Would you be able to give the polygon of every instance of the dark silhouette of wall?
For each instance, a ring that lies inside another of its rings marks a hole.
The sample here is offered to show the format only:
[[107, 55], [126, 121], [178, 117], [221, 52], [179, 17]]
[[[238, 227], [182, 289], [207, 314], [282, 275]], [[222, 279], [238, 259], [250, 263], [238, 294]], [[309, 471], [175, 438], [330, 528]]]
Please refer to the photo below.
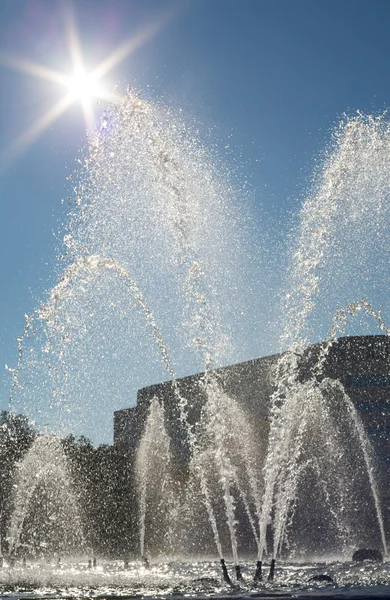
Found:
[[[384, 336], [360, 336], [339, 338], [330, 346], [323, 365], [316, 377], [319, 381], [326, 377], [340, 382], [359, 413], [374, 450], [376, 471], [380, 490], [386, 530], [390, 533], [390, 495], [388, 484], [390, 471], [390, 337]], [[269, 408], [271, 396], [276, 387], [276, 368], [280, 355], [273, 355], [218, 369], [215, 373], [221, 386], [231, 398], [235, 399], [246, 413], [257, 435], [260, 456], [265, 456], [269, 426]], [[114, 415], [114, 444], [136, 447], [142, 434], [151, 399], [156, 396], [165, 406], [166, 426], [172, 441], [171, 447], [178, 469], [186, 469], [189, 454], [185, 442], [186, 438], [181, 428], [173, 384], [169, 381], [138, 390], [137, 407], [118, 411]], [[202, 384], [204, 373], [177, 379], [178, 391], [189, 401], [188, 422], [194, 426], [199, 420], [201, 411], [205, 401], [205, 394]], [[312, 377], [325, 344], [317, 344], [308, 347], [300, 361], [299, 378], [304, 381]]]
[[[357, 336], [340, 338], [331, 346], [320, 375], [340, 381], [362, 417], [366, 430], [372, 438], [376, 440], [383, 450], [383, 454], [390, 457], [390, 439], [387, 434], [390, 426], [390, 340], [387, 336]], [[224, 390], [252, 415], [260, 425], [268, 422], [269, 400], [275, 388], [275, 368], [280, 355], [272, 355], [215, 370]], [[168, 429], [177, 428], [177, 408], [172, 383], [168, 381], [143, 388], [138, 391], [136, 406], [114, 412], [114, 442], [137, 447], [148, 412], [150, 400], [154, 397], [159, 398], [164, 404], [168, 417]], [[189, 409], [188, 418], [190, 423], [196, 423], [200, 416], [200, 411], [205, 399], [201, 384], [203, 373], [177, 379], [180, 393], [189, 400]], [[300, 378], [305, 379], [310, 375], [317, 362], [322, 345], [318, 344], [309, 347], [302, 359]]]

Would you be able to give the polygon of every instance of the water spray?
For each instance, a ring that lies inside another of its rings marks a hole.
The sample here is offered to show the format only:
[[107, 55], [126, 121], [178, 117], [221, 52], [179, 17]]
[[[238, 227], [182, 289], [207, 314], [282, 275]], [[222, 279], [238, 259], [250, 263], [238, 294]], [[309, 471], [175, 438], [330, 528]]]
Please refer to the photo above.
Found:
[[148, 558], [144, 555], [143, 557], [142, 555], [142, 561], [145, 568], [149, 568], [150, 566]]

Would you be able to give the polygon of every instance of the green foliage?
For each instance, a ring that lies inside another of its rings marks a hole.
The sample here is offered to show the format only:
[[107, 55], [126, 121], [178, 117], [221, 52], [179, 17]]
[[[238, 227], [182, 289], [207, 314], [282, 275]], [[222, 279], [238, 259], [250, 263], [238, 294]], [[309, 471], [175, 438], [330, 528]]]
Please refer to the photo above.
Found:
[[[69, 434], [62, 442], [72, 480], [73, 489], [78, 503], [86, 544], [91, 553], [109, 557], [125, 557], [138, 553], [138, 511], [134, 475], [134, 450], [118, 446], [103, 445], [96, 447], [84, 436], [77, 438]], [[23, 414], [16, 415], [3, 410], [0, 414], [0, 533], [3, 549], [6, 544], [6, 538], [13, 506], [17, 466], [31, 446], [38, 434]]]
[[96, 448], [92, 445], [90, 441], [83, 437], [77, 439], [73, 436], [69, 436], [63, 440], [64, 450], [67, 456], [74, 483], [74, 487], [79, 504], [86, 542], [90, 549], [94, 553], [106, 556], [126, 556], [136, 552], [138, 543], [137, 514], [138, 510], [134, 482], [133, 467], [134, 457], [132, 451], [119, 446], [102, 445]]
[[1, 540], [4, 541], [6, 537], [6, 533], [12, 509], [12, 495], [17, 465], [31, 446], [37, 434], [25, 416], [20, 414], [16, 415], [7, 411], [1, 411], [0, 414], [0, 532]]

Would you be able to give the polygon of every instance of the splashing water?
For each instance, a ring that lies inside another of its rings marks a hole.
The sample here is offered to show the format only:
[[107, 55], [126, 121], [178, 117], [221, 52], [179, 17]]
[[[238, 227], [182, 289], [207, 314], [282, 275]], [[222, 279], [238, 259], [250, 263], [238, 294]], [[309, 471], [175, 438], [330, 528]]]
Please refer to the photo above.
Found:
[[[182, 281], [184, 329], [194, 347], [198, 349], [207, 372], [221, 349], [228, 343], [216, 314], [216, 305], [212, 306], [213, 291], [207, 282], [206, 270], [213, 266], [209, 256], [204, 256], [204, 239], [209, 231], [227, 223], [224, 214], [214, 215], [227, 191], [212, 171], [205, 152], [194, 140], [177, 135], [178, 124], [173, 125], [158, 109], [141, 100], [134, 93], [130, 93], [120, 112], [108, 118], [117, 119], [114, 134], [103, 140], [102, 136], [95, 141], [92, 163], [88, 165], [88, 177], [90, 181], [98, 180], [98, 190], [92, 185], [94, 195], [87, 194], [87, 206], [80, 221], [76, 216], [71, 226], [76, 235], [67, 236], [67, 243], [73, 255], [88, 248], [94, 249], [97, 241], [101, 244], [100, 236], [96, 235], [95, 224], [100, 223], [106, 210], [105, 204], [111, 189], [115, 187], [115, 198], [121, 202], [121, 228], [125, 219], [130, 229], [137, 223], [132, 239], [126, 238], [124, 248], [122, 237], [105, 233], [104, 252], [121, 258], [121, 264], [127, 264], [139, 248], [141, 220], [158, 235], [152, 239], [154, 244], [161, 242], [170, 246], [158, 256], [168, 257], [175, 267], [175, 278]], [[172, 367], [167, 362], [167, 354], [164, 346], [164, 363], [172, 379], [179, 406], [180, 420], [186, 426], [191, 452], [195, 452], [195, 439], [187, 423], [187, 402], [178, 392]], [[204, 492], [204, 500], [213, 529], [217, 548], [220, 547], [215, 519], [209, 502], [206, 483], [202, 480], [201, 485]], [[119, 223], [113, 219], [112, 198], [110, 194], [110, 219], [104, 220], [115, 234]], [[146, 189], [151, 197], [151, 206], [139, 205], [139, 197]], [[232, 506], [226, 494], [227, 510], [232, 516]], [[125, 205], [123, 195], [130, 195], [132, 202]], [[130, 172], [124, 167], [124, 161], [132, 167]], [[137, 248], [131, 246], [136, 238]], [[232, 542], [234, 546], [234, 532], [232, 528]], [[98, 209], [99, 219], [94, 218]], [[167, 265], [161, 265], [166, 272]], [[178, 128], [183, 132], [183, 124]]]
[[231, 397], [223, 391], [221, 382], [217, 382], [215, 376], [206, 382], [202, 381], [207, 397], [198, 428], [198, 444], [196, 450], [192, 470], [195, 474], [200, 471], [217, 498], [222, 494], [232, 549], [233, 559], [238, 564], [236, 521], [236, 505], [238, 501], [242, 502], [255, 540], [258, 545], [257, 527], [252, 512], [252, 506], [257, 517], [260, 513], [260, 490], [259, 486], [260, 470], [257, 464], [257, 441], [251, 426], [244, 412]]
[[[253, 434], [247, 420], [211, 369], [227, 361], [232, 348], [229, 327], [229, 299], [235, 286], [235, 260], [241, 241], [231, 215], [230, 199], [235, 192], [213, 165], [211, 157], [188, 126], [170, 110], [143, 100], [131, 90], [122, 106], [107, 112], [98, 134], [90, 140], [90, 152], [78, 183], [65, 242], [69, 265], [35, 316], [26, 318], [25, 339], [38, 329], [41, 348], [38, 354], [18, 340], [19, 366], [13, 371], [12, 402], [23, 387], [19, 373], [26, 364], [33, 369], [40, 364], [36, 387], [51, 398], [51, 405], [76, 414], [77, 406], [90, 406], [85, 394], [128, 398], [130, 355], [137, 368], [133, 339], [143, 339], [143, 329], [151, 330], [160, 361], [171, 381], [180, 419], [190, 449], [191, 467], [197, 479], [219, 556], [223, 556], [215, 501], [216, 491], [223, 503], [233, 558], [238, 565], [237, 504], [242, 502], [261, 558], [266, 549], [268, 524], [273, 522], [273, 557], [285, 546], [303, 483], [311, 477], [328, 505], [336, 539], [345, 546], [353, 542], [356, 484], [352, 480], [358, 464], [350, 457], [340, 466], [341, 457], [351, 452], [346, 446], [351, 443], [364, 464], [376, 508], [384, 549], [386, 545], [369, 445], [359, 417], [340, 383], [320, 377], [326, 356], [345, 317], [337, 312], [330, 338], [322, 352], [310, 380], [301, 382], [300, 371], [310, 338], [310, 318], [315, 318], [331, 276], [337, 271], [338, 284], [355, 265], [357, 244], [364, 244], [366, 264], [378, 239], [390, 222], [388, 200], [390, 177], [390, 128], [383, 118], [357, 116], [344, 121], [334, 135], [334, 144], [310, 196], [304, 203], [288, 275], [289, 280], [282, 313], [281, 349], [287, 349], [278, 362], [270, 413], [269, 446], [264, 468], [264, 491], [255, 456]], [[153, 399], [138, 452], [137, 469], [140, 503], [140, 547], [143, 555], [147, 546], [158, 548], [158, 538], [145, 539], [149, 517], [155, 530], [151, 513], [157, 520], [162, 513], [162, 499], [166, 500], [170, 516], [178, 512], [178, 500], [172, 492], [171, 459], [163, 406]], [[205, 371], [203, 382], [205, 400], [200, 427], [193, 429], [187, 420], [191, 402], [181, 394], [176, 381], [176, 364], [183, 354]], [[131, 311], [133, 304], [144, 314], [137, 337]], [[157, 472], [163, 472], [159, 493], [149, 484]], [[15, 520], [11, 538], [17, 541], [23, 519]], [[167, 546], [174, 533], [169, 523], [165, 524]], [[173, 362], [167, 347], [173, 347], [178, 357]], [[347, 314], [360, 309], [348, 302]], [[382, 330], [387, 332], [379, 313], [375, 313]], [[337, 477], [322, 476], [325, 467]], [[363, 280], [358, 276], [352, 289]], [[115, 387], [107, 389], [107, 380]]]
[[149, 414], [146, 421], [145, 429], [138, 448], [136, 462], [136, 473], [139, 496], [140, 521], [140, 556], [145, 557], [145, 543], [146, 523], [147, 515], [149, 519], [149, 545], [154, 543], [164, 549], [164, 541], [159, 539], [164, 529], [169, 530], [170, 520], [174, 518], [176, 499], [173, 490], [170, 445], [170, 439], [165, 429], [164, 420], [164, 410], [156, 397], [150, 404]]
[[[159, 349], [162, 362], [168, 374], [172, 379], [172, 383], [179, 410], [180, 422], [184, 426], [190, 445], [191, 452], [194, 453], [195, 438], [187, 419], [187, 400], [181, 395], [177, 385], [174, 371], [169, 358], [167, 349], [154, 318], [143, 297], [138, 287], [123, 267], [113, 260], [108, 258], [102, 258], [95, 255], [78, 259], [66, 269], [60, 281], [51, 291], [49, 299], [37, 312], [38, 318], [45, 323], [51, 332], [49, 340], [59, 336], [68, 343], [72, 339], [58, 320], [59, 311], [62, 305], [72, 293], [72, 287], [77, 278], [83, 277], [83, 282], [92, 285], [94, 280], [104, 270], [114, 271], [125, 282], [138, 305], [142, 311], [147, 325], [151, 328], [153, 337]], [[165, 439], [166, 433], [159, 430], [163, 427], [163, 409], [158, 410], [153, 403], [138, 453], [137, 471], [139, 480], [140, 498], [140, 508], [141, 556], [144, 554], [145, 525], [147, 496], [147, 482], [148, 474], [140, 475], [143, 469], [153, 470], [148, 452], [155, 453], [155, 449], [146, 447], [152, 444], [153, 434], [162, 433], [157, 437]], [[206, 506], [214, 533], [217, 549], [221, 547], [215, 518], [212, 507], [209, 501], [206, 484], [203, 480], [203, 472], [200, 477]], [[33, 317], [29, 317], [27, 321], [29, 333], [33, 323]], [[162, 528], [156, 522], [154, 526], [155, 532], [161, 532]], [[14, 376], [14, 385], [18, 384], [17, 370]], [[22, 343], [20, 343], [20, 356], [22, 361]], [[169, 508], [173, 510], [174, 502], [172, 501]], [[159, 445], [164, 449], [164, 442]], [[165, 489], [164, 496], [168, 497]]]
[[[82, 207], [73, 212], [67, 242], [71, 255], [94, 254], [112, 257], [133, 274], [143, 289], [148, 290], [152, 280], [165, 288], [166, 282], [178, 290], [180, 295], [184, 294], [181, 319], [190, 344], [202, 350], [202, 359], [208, 364], [217, 359], [216, 352], [226, 353], [228, 346], [227, 335], [218, 317], [222, 304], [216, 300], [216, 294], [222, 292], [221, 284], [235, 264], [234, 257], [239, 245], [238, 235], [229, 216], [232, 189], [217, 172], [207, 151], [198, 141], [195, 133], [182, 121], [169, 110], [141, 99], [134, 91], [130, 91], [123, 106], [106, 117], [100, 133], [92, 142], [92, 152], [86, 166], [85, 182], [78, 191], [78, 197], [82, 197]], [[221, 267], [220, 256], [223, 252], [232, 259], [223, 263], [224, 275], [217, 274]], [[211, 286], [214, 277], [219, 286]], [[110, 127], [110, 135], [104, 133]]]
[[[235, 220], [235, 190], [227, 181], [226, 171], [216, 166], [211, 154], [199, 141], [199, 133], [178, 114], [163, 106], [142, 99], [132, 89], [122, 106], [108, 110], [96, 135], [91, 136], [89, 154], [75, 184], [73, 204], [64, 241], [67, 251], [64, 260], [71, 276], [72, 266], [96, 256], [101, 261], [113, 261], [129, 274], [152, 311], [164, 342], [170, 349], [176, 372], [191, 365], [200, 370], [227, 360], [232, 349], [229, 341], [230, 303], [221, 301], [228, 296], [231, 284], [241, 289], [237, 282], [241, 275], [239, 262], [242, 232]], [[94, 410], [97, 405], [106, 416], [105, 429], [109, 429], [111, 416], [106, 409], [106, 396], [115, 397], [119, 409], [131, 391], [145, 385], [145, 365], [156, 360], [143, 326], [133, 315], [127, 289], [106, 269], [93, 276], [93, 286], [89, 284], [88, 266], [69, 286], [69, 292], [49, 333], [40, 322], [35, 342], [24, 348], [23, 367], [13, 374], [20, 384], [12, 402], [22, 410], [31, 403], [25, 389], [34, 390], [34, 405], [54, 427], [61, 418], [75, 416], [68, 431], [83, 422], [88, 426], [86, 411], [92, 408], [89, 398], [94, 397]], [[165, 375], [157, 366], [157, 373], [148, 376], [158, 380]], [[67, 414], [57, 414], [63, 405]], [[38, 413], [32, 409], [32, 419]]]
[[[300, 471], [305, 432], [312, 415], [316, 419], [322, 403], [327, 401], [315, 378], [307, 385], [300, 382], [300, 369], [304, 353], [307, 347], [310, 318], [321, 301], [322, 290], [328, 276], [338, 293], [343, 286], [334, 285], [345, 275], [345, 280], [349, 282], [357, 267], [362, 268], [360, 261], [356, 261], [356, 247], [365, 258], [380, 247], [380, 240], [387, 239], [389, 205], [390, 171], [390, 127], [383, 117], [365, 117], [359, 114], [355, 118], [345, 120], [335, 132], [333, 149], [327, 154], [312, 195], [303, 204], [300, 223], [291, 259], [288, 288], [283, 309], [284, 328], [281, 338], [281, 347], [287, 349], [278, 362], [276, 377], [276, 390], [272, 398], [270, 420], [269, 447], [264, 470], [265, 480], [261, 522], [261, 548], [265, 547], [266, 532], [275, 501], [277, 505], [277, 517], [274, 523], [274, 557], [281, 549], [281, 542], [289, 511], [293, 511]], [[358, 437], [361, 446], [375, 504], [384, 550], [386, 550], [382, 518], [369, 454], [368, 443], [360, 419], [346, 394], [339, 390], [349, 414], [350, 435]], [[365, 278], [359, 273], [350, 289]], [[382, 251], [385, 256], [389, 249], [383, 246]], [[321, 367], [326, 355], [320, 361]], [[338, 326], [336, 321], [334, 334]]]
[[[281, 318], [283, 330], [281, 338], [281, 348], [298, 351], [307, 345], [310, 331], [310, 316], [326, 301], [326, 314], [321, 315], [325, 329], [322, 338], [326, 336], [330, 315], [335, 314], [340, 306], [348, 305], [347, 293], [352, 300], [363, 296], [370, 297], [373, 289], [385, 291], [387, 278], [383, 276], [383, 267], [388, 264], [389, 250], [387, 242], [389, 232], [390, 144], [390, 125], [383, 116], [375, 117], [358, 114], [351, 118], [346, 117], [334, 131], [332, 142], [318, 171], [312, 192], [304, 202], [300, 214], [300, 221], [291, 252], [287, 286]], [[329, 304], [333, 297], [339, 306]]]
[[[83, 548], [84, 542], [77, 500], [72, 488], [72, 484], [63, 449], [59, 440], [52, 436], [41, 436], [36, 439], [19, 466], [16, 477], [14, 507], [8, 532], [9, 554], [14, 555], [17, 551], [22, 539], [29, 552], [37, 553], [48, 549], [63, 552], [79, 551]], [[42, 509], [47, 504], [47, 515]], [[38, 541], [41, 545], [37, 546]]]
[[[39, 319], [44, 320], [53, 328], [55, 328], [54, 322], [58, 315], [58, 310], [59, 304], [65, 301], [71, 292], [71, 286], [74, 279], [83, 275], [87, 275], [95, 277], [103, 270], [112, 270], [121, 278], [125, 281], [128, 286], [133, 297], [142, 311], [147, 324], [152, 330], [153, 337], [159, 348], [163, 365], [171, 377], [175, 378], [174, 372], [168, 357], [168, 352], [160, 333], [152, 313], [148, 307], [137, 285], [123, 267], [114, 260], [109, 258], [102, 258], [98, 256], [87, 256], [76, 260], [71, 266], [67, 268], [60, 281], [51, 291], [49, 301], [38, 310], [38, 315]], [[63, 333], [63, 338], [67, 336]]]

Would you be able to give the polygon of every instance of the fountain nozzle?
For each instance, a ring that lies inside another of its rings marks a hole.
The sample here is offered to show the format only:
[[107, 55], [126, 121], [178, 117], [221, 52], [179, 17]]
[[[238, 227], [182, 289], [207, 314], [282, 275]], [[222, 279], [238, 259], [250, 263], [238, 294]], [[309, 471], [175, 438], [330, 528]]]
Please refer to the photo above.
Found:
[[148, 559], [146, 556], [142, 556], [142, 560], [145, 568], [149, 568], [150, 566]]
[[233, 587], [233, 585], [228, 573], [224, 558], [221, 558], [221, 563], [223, 575], [223, 578], [225, 582], [226, 583], [231, 587]]
[[268, 581], [273, 581], [274, 579], [275, 563], [275, 559], [272, 559], [271, 562], [270, 571], [268, 577]]
[[256, 571], [254, 577], [254, 583], [256, 583], [262, 581], [262, 561], [257, 561], [256, 567]]
[[244, 582], [244, 580], [241, 571], [240, 565], [236, 565], [235, 568], [236, 573], [236, 577], [237, 581]]

